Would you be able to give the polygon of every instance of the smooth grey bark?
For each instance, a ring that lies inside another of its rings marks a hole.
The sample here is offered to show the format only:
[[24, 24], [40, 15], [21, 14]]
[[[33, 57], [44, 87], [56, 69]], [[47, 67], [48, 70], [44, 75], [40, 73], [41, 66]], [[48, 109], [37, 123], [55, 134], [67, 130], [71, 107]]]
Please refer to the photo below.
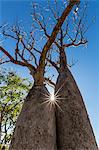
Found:
[[80, 92], [72, 75], [68, 68], [67, 68], [62, 72], [60, 73], [57, 80], [55, 92], [57, 92], [59, 89], [58, 96], [60, 97], [59, 104], [62, 111], [60, 109], [56, 108], [56, 130], [57, 146], [57, 150], [98, 150], [98, 149], [94, 135], [93, 130], [91, 126], [87, 112], [84, 104], [83, 99]]
[[48, 109], [50, 108], [45, 106], [47, 105], [42, 103], [44, 102], [46, 97], [45, 95], [49, 93], [48, 92], [47, 89], [43, 86], [34, 86], [30, 91], [25, 101], [21, 112], [18, 118], [16, 125], [15, 131], [11, 142], [10, 149], [11, 150], [56, 150], [56, 144], [55, 125], [55, 119], [54, 108], [50, 109]]

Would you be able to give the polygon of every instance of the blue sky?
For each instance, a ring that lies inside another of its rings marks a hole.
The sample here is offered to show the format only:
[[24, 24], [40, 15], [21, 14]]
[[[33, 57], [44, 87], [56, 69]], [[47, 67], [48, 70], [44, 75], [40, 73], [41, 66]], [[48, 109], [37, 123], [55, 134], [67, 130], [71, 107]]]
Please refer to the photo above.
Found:
[[[77, 83], [79, 87], [85, 102], [90, 119], [92, 124], [98, 145], [99, 145], [99, 39], [98, 41], [99, 33], [99, 1], [97, 0], [90, 0], [90, 2], [88, 4], [88, 21], [92, 20], [93, 16], [96, 16], [96, 21], [90, 28], [87, 33], [88, 45], [85, 49], [85, 47], [73, 48], [69, 48], [67, 51], [68, 56], [68, 60], [69, 62], [72, 57], [78, 60], [78, 62], [75, 66], [71, 68], [71, 70]], [[22, 20], [22, 21], [27, 28], [30, 28], [30, 25], [32, 20], [30, 15], [31, 13], [31, 1], [29, 0], [11, 0], [13, 1], [7, 0], [0, 0], [0, 25], [7, 22], [13, 24], [11, 23], [15, 23], [18, 20]], [[25, 69], [19, 66], [15, 67], [15, 65], [9, 64], [8, 64], [4, 66], [12, 68], [11, 67], [18, 72], [20, 72], [20, 76], [21, 75], [25, 77], [30, 77], [29, 74], [30, 73], [26, 74], [27, 73], [27, 69]], [[43, 4], [44, 6], [45, 4], [45, 0], [42, 0]], [[8, 42], [6, 46], [5, 44], [5, 47], [9, 47]], [[35, 1], [40, 2], [39, 0], [35, 0]]]

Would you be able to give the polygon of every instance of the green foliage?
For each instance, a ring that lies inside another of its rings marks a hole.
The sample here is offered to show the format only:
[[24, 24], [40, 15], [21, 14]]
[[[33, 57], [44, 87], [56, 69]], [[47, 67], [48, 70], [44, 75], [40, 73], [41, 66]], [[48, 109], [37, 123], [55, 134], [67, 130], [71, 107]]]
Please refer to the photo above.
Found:
[[[1, 121], [1, 125], [0, 123], [1, 129], [1, 145], [9, 145], [13, 132], [17, 118], [21, 110], [23, 102], [24, 102], [24, 98], [25, 98], [28, 92], [32, 85], [31, 84], [28, 80], [29, 79], [23, 79], [20, 77], [14, 72], [9, 72], [4, 69], [0, 71], [0, 103]], [[7, 150], [7, 147], [6, 148]]]

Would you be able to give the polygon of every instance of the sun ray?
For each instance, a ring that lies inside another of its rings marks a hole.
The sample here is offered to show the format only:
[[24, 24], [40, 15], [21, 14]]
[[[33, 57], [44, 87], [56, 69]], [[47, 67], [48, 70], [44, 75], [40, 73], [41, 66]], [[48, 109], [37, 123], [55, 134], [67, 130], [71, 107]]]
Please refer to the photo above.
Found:
[[46, 94], [41, 92], [41, 93], [43, 96], [44, 102], [41, 103], [41, 105], [45, 104], [47, 108], [48, 106], [51, 110], [53, 108], [51, 107], [56, 107], [60, 110], [63, 111], [60, 106], [60, 102], [61, 104], [63, 99], [64, 100], [67, 98], [63, 97], [60, 97], [59, 93], [61, 89], [62, 89], [66, 82], [66, 80], [54, 94], [54, 92], [52, 93], [47, 92]]
[[43, 96], [48, 97], [49, 97], [49, 94], [41, 93]]
[[64, 83], [63, 81], [63, 83], [57, 91], [56, 90], [55, 96], [58, 95], [59, 91], [62, 89], [66, 82], [66, 79]]
[[59, 97], [58, 92], [57, 94], [51, 93], [52, 94], [48, 93], [49, 94], [42, 93], [42, 94], [44, 97], [44, 102], [41, 103], [41, 105], [46, 104], [46, 107], [49, 107], [51, 111], [52, 107], [56, 107], [60, 110], [62, 111], [62, 110], [59, 104], [61, 101], [59, 100], [64, 99], [66, 98], [63, 98]]

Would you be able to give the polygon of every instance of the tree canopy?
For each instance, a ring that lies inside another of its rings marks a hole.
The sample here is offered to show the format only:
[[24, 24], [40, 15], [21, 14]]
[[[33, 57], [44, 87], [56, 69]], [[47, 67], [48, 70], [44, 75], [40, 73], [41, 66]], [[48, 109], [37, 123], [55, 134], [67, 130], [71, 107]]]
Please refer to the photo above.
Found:
[[0, 120], [1, 120], [0, 124], [0, 128], [1, 136], [0, 135], [1, 142], [1, 146], [5, 145], [7, 149], [7, 147], [9, 144], [11, 140], [12, 135], [14, 130], [16, 121], [18, 116], [20, 112], [25, 98], [28, 92], [32, 85], [28, 79], [24, 79], [22, 78], [15, 72], [4, 69], [1, 69], [0, 72], [0, 114], [1, 112]]

